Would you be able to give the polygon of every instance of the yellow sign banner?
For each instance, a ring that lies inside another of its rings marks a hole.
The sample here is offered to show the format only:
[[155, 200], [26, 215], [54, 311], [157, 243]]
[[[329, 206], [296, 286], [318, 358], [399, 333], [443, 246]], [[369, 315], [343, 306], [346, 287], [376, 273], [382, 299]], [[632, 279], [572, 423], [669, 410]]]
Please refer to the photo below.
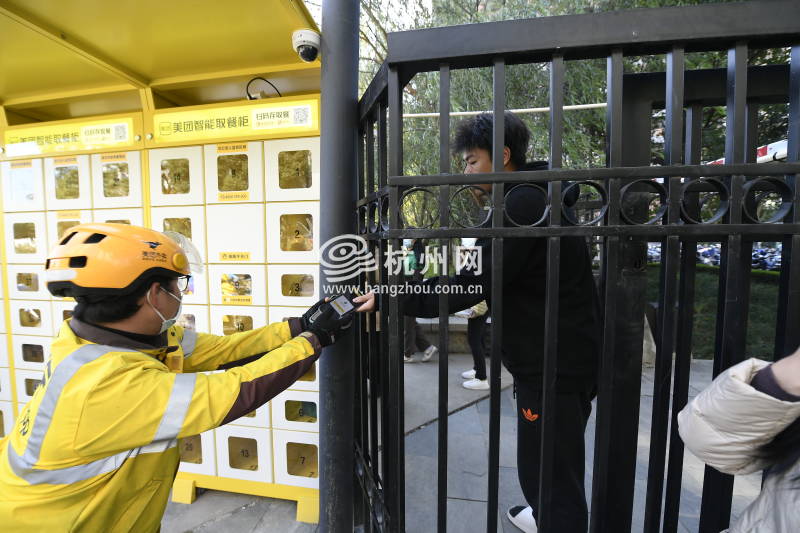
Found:
[[316, 131], [319, 126], [319, 103], [317, 99], [301, 99], [253, 105], [245, 105], [211, 108], [199, 110], [173, 111], [158, 113], [154, 116], [155, 128], [153, 141], [164, 143], [182, 142], [231, 137], [255, 137], [274, 134], [294, 135]]
[[233, 191], [229, 192], [218, 192], [218, 202], [245, 202], [250, 200], [250, 196], [249, 191]]
[[230, 261], [234, 262], [241, 261], [250, 261], [250, 252], [220, 252], [220, 261], [224, 262], [228, 262]]
[[247, 151], [248, 147], [247, 143], [238, 143], [217, 144], [217, 154], [230, 153], [242, 153]]
[[123, 162], [127, 161], [127, 153], [123, 152], [118, 153], [107, 153], [101, 155], [101, 163], [116, 162]]
[[134, 118], [122, 117], [110, 119], [99, 119], [82, 122], [74, 122], [63, 124], [47, 124], [10, 128], [5, 132], [4, 139], [7, 157], [12, 157], [51, 154], [67, 152], [97, 150], [132, 145], [134, 141]]
[[246, 295], [222, 295], [222, 304], [243, 305], [252, 305], [252, 296]]
[[70, 211], [58, 211], [56, 214], [56, 220], [80, 220], [80, 211], [74, 210]]

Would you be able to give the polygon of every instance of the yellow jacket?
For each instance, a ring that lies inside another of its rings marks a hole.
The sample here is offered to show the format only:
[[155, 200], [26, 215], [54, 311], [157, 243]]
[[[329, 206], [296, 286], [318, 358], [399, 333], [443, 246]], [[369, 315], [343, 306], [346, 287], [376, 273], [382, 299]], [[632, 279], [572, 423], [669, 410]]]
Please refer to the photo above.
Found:
[[[265, 403], [307, 372], [322, 350], [315, 336], [301, 332], [298, 319], [224, 337], [199, 333], [174, 326], [159, 338], [158, 347], [74, 319], [64, 322], [52, 346], [52, 356], [47, 365], [44, 380], [29, 403], [23, 407], [11, 433], [0, 442], [0, 529], [5, 532], [157, 532], [179, 462], [177, 439], [192, 436], [227, 423]], [[237, 363], [242, 364], [220, 373], [198, 374]], [[174, 369], [185, 373], [171, 372], [165, 361]]]

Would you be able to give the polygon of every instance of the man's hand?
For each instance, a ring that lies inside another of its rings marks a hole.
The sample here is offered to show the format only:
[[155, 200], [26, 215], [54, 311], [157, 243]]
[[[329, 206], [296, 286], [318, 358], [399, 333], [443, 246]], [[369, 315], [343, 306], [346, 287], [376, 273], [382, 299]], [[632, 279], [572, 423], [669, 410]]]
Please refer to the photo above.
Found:
[[353, 298], [353, 302], [358, 304], [362, 304], [355, 310], [358, 312], [374, 312], [376, 309], [375, 292], [369, 292], [369, 293], [362, 295]]

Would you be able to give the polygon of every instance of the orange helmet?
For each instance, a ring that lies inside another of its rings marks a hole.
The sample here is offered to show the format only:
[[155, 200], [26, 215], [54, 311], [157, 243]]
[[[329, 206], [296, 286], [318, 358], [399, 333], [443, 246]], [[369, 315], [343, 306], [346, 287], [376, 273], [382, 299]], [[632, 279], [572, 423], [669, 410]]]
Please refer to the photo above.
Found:
[[45, 273], [47, 288], [53, 296], [68, 297], [98, 295], [126, 295], [136, 290], [142, 281], [153, 275], [176, 277], [190, 274], [190, 262], [184, 250], [173, 238], [154, 230], [125, 224], [105, 223], [88, 223], [71, 227], [50, 253], [46, 262]]

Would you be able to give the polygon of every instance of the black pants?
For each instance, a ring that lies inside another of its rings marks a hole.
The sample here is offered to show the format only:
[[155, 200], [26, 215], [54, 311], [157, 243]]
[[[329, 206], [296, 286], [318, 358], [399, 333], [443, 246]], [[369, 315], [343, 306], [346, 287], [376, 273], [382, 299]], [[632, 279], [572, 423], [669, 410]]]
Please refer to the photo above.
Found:
[[[588, 511], [584, 486], [585, 462], [584, 435], [587, 422], [591, 412], [591, 399], [594, 394], [588, 391], [581, 392], [557, 393], [556, 403], [554, 463], [553, 467], [552, 530], [561, 533], [586, 533], [588, 526]], [[541, 417], [542, 396], [540, 386], [536, 387], [515, 380], [518, 427], [517, 456], [519, 481], [527, 503], [532, 507], [534, 517], [538, 517]]]
[[476, 372], [476, 378], [482, 380], [487, 379], [485, 358], [486, 354], [484, 343], [484, 333], [486, 328], [486, 324], [489, 314], [485, 312], [483, 315], [468, 319], [467, 330], [468, 341], [471, 351], [474, 363], [473, 367]]
[[422, 334], [415, 317], [409, 316], [404, 316], [404, 355], [410, 357], [415, 351], [423, 351], [432, 345]]

